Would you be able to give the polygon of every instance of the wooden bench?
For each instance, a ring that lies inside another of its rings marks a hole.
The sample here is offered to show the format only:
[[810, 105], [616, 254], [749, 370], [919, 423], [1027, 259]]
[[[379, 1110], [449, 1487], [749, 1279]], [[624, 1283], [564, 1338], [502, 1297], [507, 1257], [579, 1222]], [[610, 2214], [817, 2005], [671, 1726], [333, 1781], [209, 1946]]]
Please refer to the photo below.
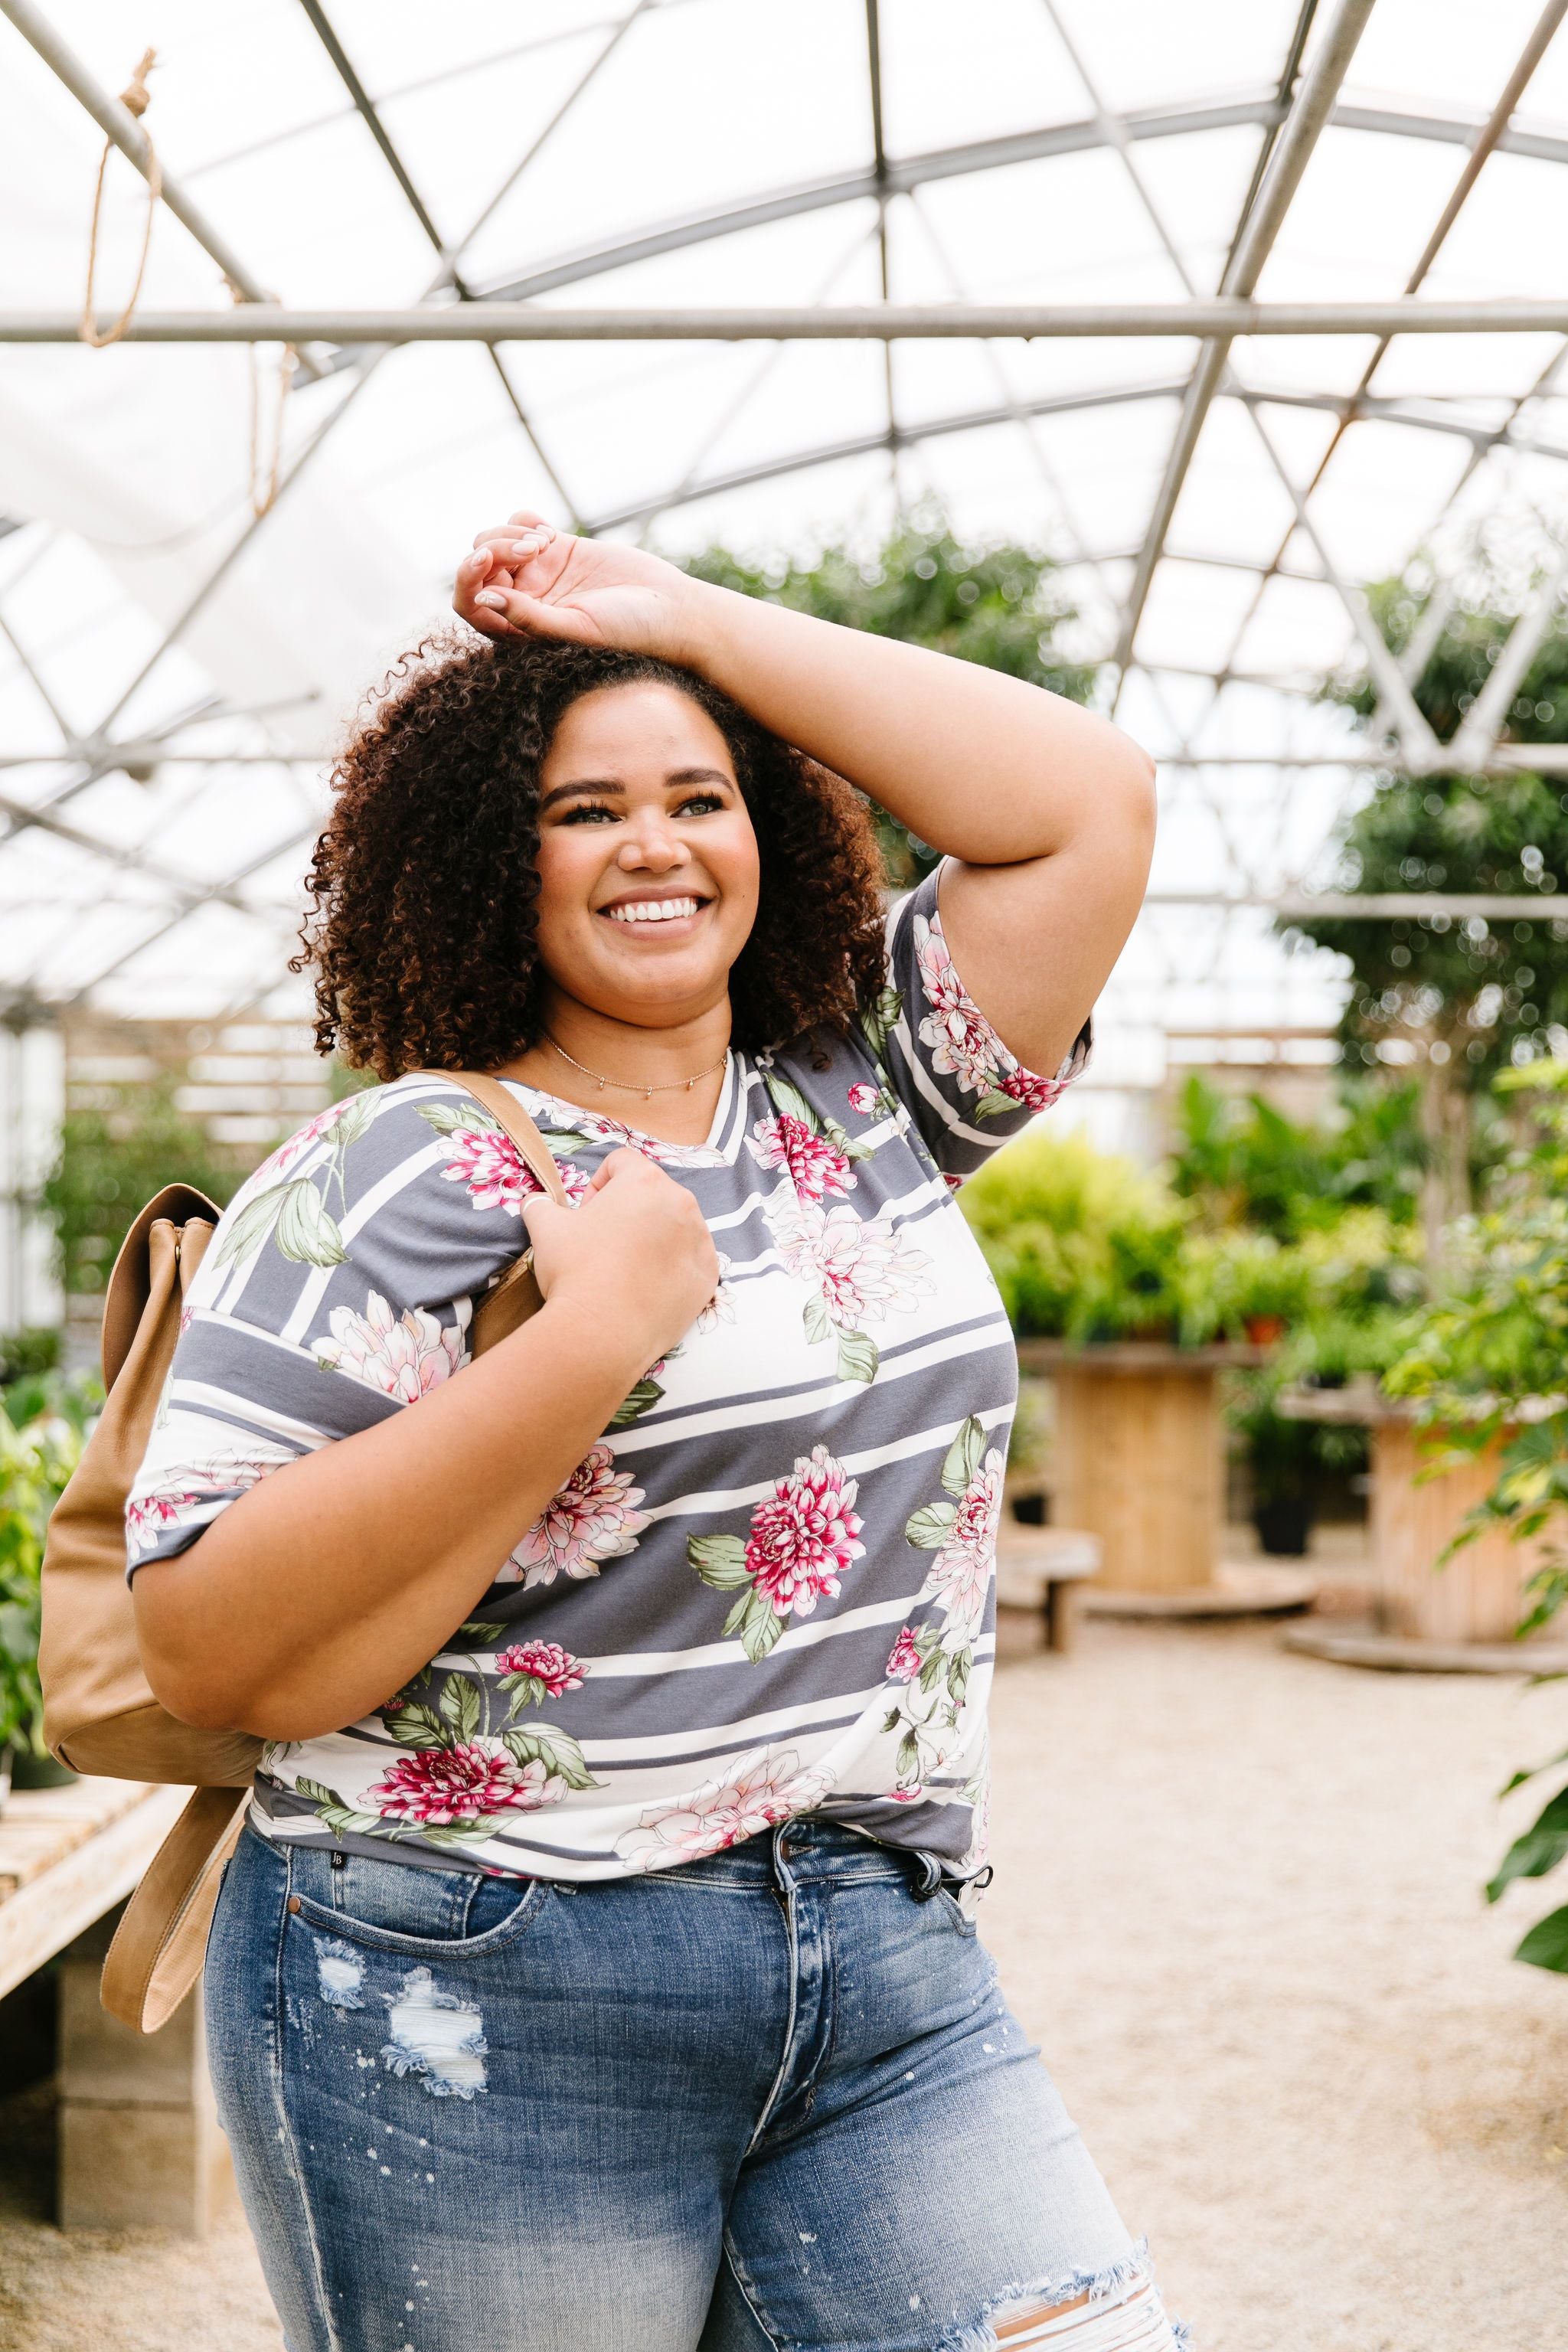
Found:
[[0, 1996], [59, 1954], [61, 1960], [58, 2084], [59, 2099], [58, 2218], [64, 2229], [159, 2226], [200, 2238], [233, 2185], [226, 2147], [219, 2130], [208, 2077], [199, 1992], [155, 2035], [138, 2036], [102, 2011], [98, 1978], [121, 1904], [132, 1889], [189, 1795], [185, 1789], [94, 1779], [60, 1788], [14, 1792], [0, 1818]]
[[1087, 1531], [1047, 1525], [1033, 1526], [1005, 1518], [999, 1530], [997, 1549], [997, 1599], [1000, 1606], [1039, 1611], [1044, 1616], [1047, 1646], [1058, 1654], [1071, 1651], [1076, 1632], [1079, 1584], [1098, 1574], [1102, 1560], [1100, 1538]]

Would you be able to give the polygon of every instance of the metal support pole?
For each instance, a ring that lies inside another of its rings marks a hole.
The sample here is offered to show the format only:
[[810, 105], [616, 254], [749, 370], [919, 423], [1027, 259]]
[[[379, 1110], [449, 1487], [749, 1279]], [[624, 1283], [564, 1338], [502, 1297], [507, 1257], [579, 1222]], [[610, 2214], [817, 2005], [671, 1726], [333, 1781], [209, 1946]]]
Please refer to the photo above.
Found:
[[[1267, 173], [1222, 280], [1222, 295], [1243, 298], [1251, 296], [1331, 108], [1373, 4], [1373, 0], [1341, 0], [1279, 136]], [[1126, 669], [1152, 579], [1207, 413], [1223, 377], [1230, 343], [1223, 331], [1205, 341], [1194, 371], [1127, 601], [1115, 659]]]
[[1524, 611], [1519, 615], [1479, 696], [1457, 732], [1445, 762], [1460, 771], [1485, 766], [1497, 743], [1519, 688], [1544, 637], [1568, 584], [1568, 553], [1564, 551], [1555, 570], [1540, 583]]
[[[246, 305], [236, 309], [139, 312], [122, 340], [158, 344], [331, 341], [345, 344], [382, 346], [448, 341], [505, 342], [990, 340], [1199, 339], [1226, 347], [1237, 337], [1568, 333], [1568, 298], [1424, 300], [1261, 302], [1232, 296], [1163, 303], [982, 305], [972, 304], [582, 310], [477, 300], [441, 308], [361, 310]], [[54, 344], [79, 341], [76, 313], [20, 309], [0, 312], [0, 343]]]

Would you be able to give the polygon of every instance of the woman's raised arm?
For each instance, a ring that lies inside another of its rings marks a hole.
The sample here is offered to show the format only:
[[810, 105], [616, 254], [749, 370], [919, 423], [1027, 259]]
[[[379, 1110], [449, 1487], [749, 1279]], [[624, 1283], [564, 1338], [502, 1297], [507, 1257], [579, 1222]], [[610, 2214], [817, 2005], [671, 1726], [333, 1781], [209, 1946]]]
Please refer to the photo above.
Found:
[[538, 635], [626, 646], [695, 669], [733, 697], [763, 724], [863, 789], [911, 831], [955, 861], [942, 880], [942, 927], [967, 988], [1012, 1052], [1030, 1067], [1048, 1074], [1060, 1063], [1115, 962], [1142, 899], [1154, 826], [1153, 768], [1147, 755], [1111, 722], [1044, 689], [963, 660], [844, 627], [700, 582], [642, 551], [573, 539], [524, 514], [480, 537], [458, 573], [457, 610], [489, 635]]

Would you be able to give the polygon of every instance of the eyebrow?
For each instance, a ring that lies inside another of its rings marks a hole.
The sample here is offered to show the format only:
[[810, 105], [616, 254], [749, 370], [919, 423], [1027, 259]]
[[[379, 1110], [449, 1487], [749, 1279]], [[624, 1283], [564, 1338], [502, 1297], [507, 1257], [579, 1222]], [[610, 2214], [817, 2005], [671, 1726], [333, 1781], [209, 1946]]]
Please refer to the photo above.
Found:
[[[541, 815], [563, 798], [578, 794], [592, 793], [610, 797], [625, 797], [626, 786], [614, 779], [580, 778], [553, 787], [540, 799], [537, 814]], [[692, 766], [670, 772], [665, 779], [666, 788], [684, 787], [695, 783], [716, 783], [734, 790], [734, 780], [723, 772], [702, 766]]]

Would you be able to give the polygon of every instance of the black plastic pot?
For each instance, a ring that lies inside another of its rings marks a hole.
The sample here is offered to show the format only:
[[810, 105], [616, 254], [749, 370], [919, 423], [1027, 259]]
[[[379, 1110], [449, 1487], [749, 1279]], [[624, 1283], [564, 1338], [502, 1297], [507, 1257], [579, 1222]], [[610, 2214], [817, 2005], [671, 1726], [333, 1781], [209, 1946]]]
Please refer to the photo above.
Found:
[[1289, 1496], [1261, 1503], [1255, 1509], [1253, 1517], [1261, 1549], [1267, 1556], [1300, 1558], [1308, 1552], [1313, 1517], [1313, 1507], [1310, 1497]]
[[58, 1762], [51, 1754], [37, 1755], [29, 1748], [22, 1747], [13, 1749], [11, 1759], [11, 1786], [16, 1790], [37, 1790], [73, 1785], [79, 1776]]

